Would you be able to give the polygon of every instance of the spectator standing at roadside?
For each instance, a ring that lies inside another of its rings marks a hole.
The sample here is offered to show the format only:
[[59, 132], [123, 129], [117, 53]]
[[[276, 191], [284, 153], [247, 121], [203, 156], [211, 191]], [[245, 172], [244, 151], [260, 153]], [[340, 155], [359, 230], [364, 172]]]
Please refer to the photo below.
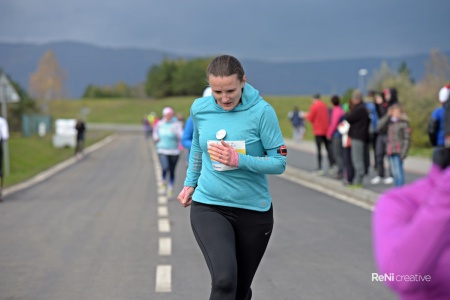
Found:
[[[354, 173], [354, 168], [351, 159], [351, 139], [348, 135], [350, 124], [345, 120], [345, 116], [344, 114], [341, 121], [338, 126], [338, 130], [342, 136], [343, 155], [344, 171], [344, 179], [343, 181], [344, 185], [350, 185], [353, 183]], [[345, 114], [347, 113], [352, 110], [354, 106], [350, 99], [342, 105]]]
[[317, 173], [321, 175], [324, 174], [322, 163], [322, 144], [324, 144], [327, 153], [329, 165], [329, 169], [333, 168], [334, 162], [331, 151], [329, 148], [329, 144], [327, 140], [326, 135], [329, 125], [329, 112], [328, 108], [324, 102], [320, 98], [320, 94], [313, 95], [313, 102], [308, 113], [304, 113], [304, 117], [312, 124], [313, 129], [313, 133], [315, 137], [315, 141], [317, 149], [317, 160], [318, 164]]
[[411, 137], [410, 136], [411, 129], [410, 128], [408, 119], [402, 110], [400, 104], [394, 104], [389, 107], [387, 115], [380, 120], [378, 128], [382, 129], [387, 128], [387, 136], [388, 136], [386, 153], [388, 155], [395, 186], [402, 186], [404, 183], [404, 170], [403, 163], [407, 155], [409, 149]]
[[4, 201], [3, 200], [3, 196], [2, 198], [4, 179], [3, 164], [3, 143], [9, 139], [9, 131], [8, 124], [6, 119], [2, 117], [0, 117], [0, 181], [1, 179], [0, 186], [0, 202]]
[[174, 110], [170, 107], [165, 107], [162, 112], [163, 117], [156, 125], [153, 132], [153, 138], [156, 144], [157, 151], [162, 170], [162, 183], [160, 187], [163, 193], [167, 193], [168, 198], [173, 196], [173, 188], [175, 180], [175, 171], [179, 156], [181, 152], [179, 144], [183, 131], [181, 123], [174, 117]]
[[369, 113], [370, 122], [369, 131], [369, 141], [366, 145], [365, 152], [365, 170], [367, 175], [371, 165], [370, 154], [371, 147], [372, 148], [374, 157], [374, 164], [373, 166], [375, 170], [377, 167], [376, 146], [377, 132], [378, 114], [376, 106], [376, 91], [369, 91], [367, 96], [367, 100], [365, 103], [367, 109]]
[[303, 112], [299, 111], [298, 107], [294, 107], [293, 110], [288, 113], [288, 118], [290, 119], [292, 127], [293, 127], [293, 139], [296, 143], [300, 143], [303, 139], [305, 131], [305, 126], [303, 116]]
[[86, 127], [84, 122], [80, 119], [78, 119], [76, 123], [75, 128], [77, 132], [76, 141], [75, 154], [77, 158], [82, 158], [84, 154], [84, 144]]
[[[380, 130], [377, 125], [377, 138], [376, 147], [375, 151], [377, 159], [377, 176], [371, 179], [370, 184], [377, 184], [381, 182], [381, 181], [385, 184], [391, 184], [394, 180], [392, 176], [390, 166], [387, 171], [388, 175], [386, 177], [385, 162], [387, 142], [387, 128], [381, 129]], [[398, 102], [397, 93], [396, 89], [384, 89], [381, 95], [376, 94], [376, 106], [378, 114], [378, 119], [380, 119], [386, 115], [389, 107], [393, 104]]]
[[344, 185], [350, 185], [353, 183], [354, 175], [355, 174], [354, 169], [351, 158], [351, 139], [348, 135], [349, 130], [350, 128], [350, 124], [344, 119], [338, 126], [338, 131], [341, 133], [342, 137], [343, 156], [344, 170], [344, 179], [343, 181]]
[[439, 93], [438, 98], [441, 104], [441, 107], [437, 108], [432, 112], [429, 122], [428, 129], [428, 133], [430, 141], [434, 148], [433, 155], [438, 151], [445, 145], [444, 122], [445, 105], [450, 102], [450, 84], [448, 84], [440, 89]]
[[383, 90], [384, 97], [387, 103], [388, 108], [393, 105], [399, 103], [398, 94], [397, 89], [393, 88], [389, 88]]
[[359, 188], [362, 187], [364, 175], [365, 175], [364, 152], [365, 143], [367, 143], [369, 133], [368, 131], [370, 123], [368, 112], [362, 98], [362, 93], [358, 90], [353, 91], [351, 102], [354, 106], [352, 110], [345, 115], [345, 120], [350, 124], [349, 135], [351, 139], [351, 155], [352, 161], [355, 171], [355, 175], [352, 186]]
[[330, 121], [330, 125], [328, 128], [326, 136], [328, 141], [330, 141], [330, 146], [332, 153], [332, 155], [336, 163], [337, 171], [335, 177], [339, 179], [343, 178], [343, 172], [344, 166], [343, 157], [343, 153], [342, 134], [338, 130], [338, 124], [343, 121], [344, 111], [340, 105], [340, 100], [339, 96], [335, 95], [330, 99], [333, 105], [331, 113]]

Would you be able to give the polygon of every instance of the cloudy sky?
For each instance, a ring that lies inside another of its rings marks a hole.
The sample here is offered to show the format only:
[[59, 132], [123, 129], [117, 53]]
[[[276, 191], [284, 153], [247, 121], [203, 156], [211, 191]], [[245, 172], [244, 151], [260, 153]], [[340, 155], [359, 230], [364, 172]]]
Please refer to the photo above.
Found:
[[229, 53], [241, 58], [250, 58], [274, 61], [294, 60], [300, 61], [380, 56], [396, 56], [408, 54], [428, 53], [433, 47], [442, 51], [450, 50], [450, 0], [229, 0], [27, 0], [0, 0], [0, 42], [23, 42], [42, 43], [56, 41], [77, 41], [111, 47], [133, 47], [157, 49], [183, 54], [210, 55]]

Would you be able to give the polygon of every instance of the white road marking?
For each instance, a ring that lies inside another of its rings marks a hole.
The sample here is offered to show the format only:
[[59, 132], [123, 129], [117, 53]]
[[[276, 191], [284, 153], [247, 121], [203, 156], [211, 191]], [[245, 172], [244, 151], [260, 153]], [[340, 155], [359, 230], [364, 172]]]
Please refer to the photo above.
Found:
[[170, 237], [160, 237], [159, 240], [159, 249], [158, 254], [161, 256], [170, 256], [172, 252], [172, 241]]
[[168, 198], [167, 200], [167, 196], [158, 196], [158, 204], [162, 205], [167, 204]]
[[171, 292], [171, 278], [172, 266], [170, 265], [158, 265], [156, 271], [156, 284], [155, 291], [158, 292], [162, 293], [167, 292]]
[[158, 229], [160, 233], [167, 233], [171, 231], [169, 219], [165, 218], [163, 219], [159, 219], [158, 222]]
[[158, 209], [158, 216], [161, 217], [168, 217], [168, 207], [166, 206], [159, 206]]
[[[158, 157], [156, 153], [154, 145], [150, 143], [150, 147], [153, 153], [154, 168], [157, 186], [158, 194], [158, 215], [160, 218], [158, 221], [158, 231], [161, 233], [168, 233], [171, 231], [170, 224], [168, 217], [168, 209], [167, 205], [168, 199], [166, 195], [166, 190], [160, 188], [163, 183], [161, 176], [162, 169], [160, 165]], [[159, 293], [168, 293], [172, 291], [171, 279], [172, 267], [171, 265], [158, 265], [156, 271], [156, 278], [155, 291]], [[172, 241], [170, 237], [159, 237], [159, 247], [158, 254], [161, 256], [170, 256], [172, 252]]]

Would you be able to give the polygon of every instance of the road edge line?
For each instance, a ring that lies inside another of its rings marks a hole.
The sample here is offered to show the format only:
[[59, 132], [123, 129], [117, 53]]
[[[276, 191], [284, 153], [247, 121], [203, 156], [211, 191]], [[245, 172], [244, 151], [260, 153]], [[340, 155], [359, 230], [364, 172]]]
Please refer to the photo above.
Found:
[[376, 201], [379, 196], [377, 193], [364, 189], [358, 189], [352, 190], [344, 186], [342, 186], [334, 180], [322, 177], [291, 166], [287, 166], [286, 171], [282, 174], [277, 176], [283, 179], [296, 183], [333, 197], [345, 202], [355, 205], [368, 210], [373, 211]]

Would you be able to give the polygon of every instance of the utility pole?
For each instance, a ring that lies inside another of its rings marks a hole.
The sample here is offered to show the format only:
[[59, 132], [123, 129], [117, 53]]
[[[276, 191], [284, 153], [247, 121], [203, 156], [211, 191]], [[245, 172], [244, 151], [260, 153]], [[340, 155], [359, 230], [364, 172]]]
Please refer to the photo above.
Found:
[[359, 85], [358, 83], [359, 89], [364, 96], [365, 94], [365, 86], [364, 77], [368, 74], [368, 70], [363, 68], [358, 71], [358, 77]]

